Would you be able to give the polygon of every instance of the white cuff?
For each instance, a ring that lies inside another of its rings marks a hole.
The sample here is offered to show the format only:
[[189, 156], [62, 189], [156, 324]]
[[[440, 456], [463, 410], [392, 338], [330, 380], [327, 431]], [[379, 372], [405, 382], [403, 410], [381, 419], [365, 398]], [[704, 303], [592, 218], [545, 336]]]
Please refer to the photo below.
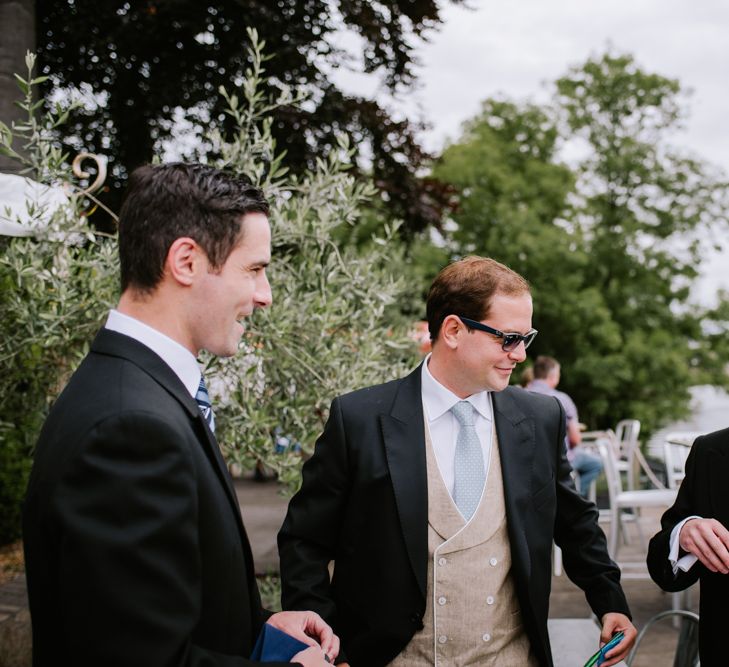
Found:
[[683, 526], [689, 519], [703, 518], [697, 515], [692, 515], [679, 522], [673, 529], [670, 536], [670, 546], [668, 558], [672, 566], [674, 575], [678, 574], [679, 569], [686, 573], [699, 559], [691, 553], [679, 558], [679, 534]]

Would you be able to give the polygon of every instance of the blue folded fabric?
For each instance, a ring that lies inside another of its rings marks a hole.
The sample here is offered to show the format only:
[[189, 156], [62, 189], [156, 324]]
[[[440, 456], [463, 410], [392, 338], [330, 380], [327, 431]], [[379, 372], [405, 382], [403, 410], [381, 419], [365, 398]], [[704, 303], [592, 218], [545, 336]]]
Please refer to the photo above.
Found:
[[289, 662], [294, 655], [309, 647], [306, 644], [269, 624], [265, 623], [259, 635], [251, 656], [251, 659], [263, 662]]

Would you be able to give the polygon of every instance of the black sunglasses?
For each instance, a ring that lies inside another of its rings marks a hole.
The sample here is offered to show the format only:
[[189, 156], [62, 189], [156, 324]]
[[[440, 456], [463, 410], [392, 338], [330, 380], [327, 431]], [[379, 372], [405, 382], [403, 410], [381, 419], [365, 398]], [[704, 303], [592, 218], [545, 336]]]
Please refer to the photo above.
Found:
[[539, 331], [532, 329], [524, 335], [517, 333], [506, 333], [474, 320], [462, 316], [458, 316], [461, 321], [468, 327], [489, 333], [502, 339], [502, 350], [506, 352], [511, 352], [515, 350], [522, 341], [526, 350], [532, 342]]

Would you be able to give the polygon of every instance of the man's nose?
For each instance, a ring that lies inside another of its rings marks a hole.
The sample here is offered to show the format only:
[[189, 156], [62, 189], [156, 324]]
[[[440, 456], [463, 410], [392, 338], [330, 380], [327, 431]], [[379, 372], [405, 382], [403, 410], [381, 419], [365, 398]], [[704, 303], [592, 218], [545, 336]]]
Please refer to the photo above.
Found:
[[509, 352], [509, 358], [518, 363], [523, 362], [527, 356], [526, 352], [526, 348], [523, 341], [519, 341], [518, 345], [514, 349]]
[[264, 273], [257, 286], [254, 298], [255, 302], [255, 306], [261, 308], [270, 306], [272, 302], [272, 293], [269, 281], [267, 275]]

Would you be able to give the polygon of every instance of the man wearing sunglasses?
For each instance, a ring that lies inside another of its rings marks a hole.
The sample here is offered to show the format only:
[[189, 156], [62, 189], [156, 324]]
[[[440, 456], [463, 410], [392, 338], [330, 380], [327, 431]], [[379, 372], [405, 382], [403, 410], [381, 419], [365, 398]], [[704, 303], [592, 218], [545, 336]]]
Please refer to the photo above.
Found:
[[611, 651], [605, 665], [613, 665], [625, 656], [635, 637], [617, 566], [609, 559], [596, 508], [576, 493], [564, 451], [565, 415], [557, 399], [509, 386], [511, 374], [538, 333], [532, 327], [532, 302], [528, 284], [521, 276], [490, 258], [468, 257], [445, 268], [436, 278], [427, 297], [427, 316], [433, 352], [406, 378], [336, 397], [312, 458], [304, 465], [302, 490], [292, 499], [279, 539], [284, 609], [316, 609], [334, 628], [341, 640], [340, 660], [353, 667], [444, 665], [551, 666], [552, 660], [547, 628], [553, 540], [563, 549], [565, 568], [573, 581], [583, 588], [589, 604], [602, 623], [602, 643], [622, 629], [626, 637]]

